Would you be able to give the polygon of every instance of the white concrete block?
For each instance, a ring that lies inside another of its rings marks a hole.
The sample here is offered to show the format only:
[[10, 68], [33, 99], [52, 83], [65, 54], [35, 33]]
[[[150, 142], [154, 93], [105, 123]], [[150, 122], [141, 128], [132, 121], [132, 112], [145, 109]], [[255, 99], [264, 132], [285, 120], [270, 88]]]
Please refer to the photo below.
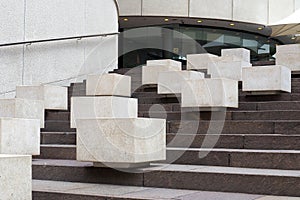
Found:
[[243, 69], [243, 91], [252, 92], [263, 92], [267, 94], [266, 92], [275, 92], [280, 91], [287, 92], [291, 92], [291, 71], [289, 68], [282, 66], [274, 65], [276, 66], [261, 66], [246, 68]]
[[68, 108], [68, 91], [67, 87], [63, 87], [51, 85], [41, 85], [39, 86], [17, 86], [16, 91], [16, 96], [17, 98], [33, 100], [39, 100], [44, 102], [44, 107], [45, 109], [56, 110], [67, 110]]
[[0, 117], [15, 118], [33, 119], [37, 119], [40, 120], [40, 124], [41, 128], [44, 128], [44, 103], [43, 101], [35, 100], [30, 100], [24, 99], [14, 98], [12, 99], [0, 99]]
[[102, 75], [88, 75], [87, 81], [86, 92], [87, 95], [98, 96], [119, 96], [130, 97], [131, 95], [131, 78], [132, 77], [118, 74], [104, 74]]
[[71, 102], [71, 128], [77, 128], [75, 120], [80, 119], [84, 119], [107, 118], [137, 118], [138, 108], [137, 99], [132, 98], [116, 97], [103, 96], [99, 97], [72, 97]]
[[212, 63], [214, 63], [220, 60], [221, 58], [218, 56], [211, 54], [206, 53], [204, 54], [193, 54], [187, 55], [187, 69], [189, 70], [193, 70], [206, 69], [206, 71], [209, 67], [207, 66]]
[[166, 159], [166, 123], [164, 119], [134, 118], [129, 119], [87, 119], [77, 120], [77, 160], [82, 161], [87, 161], [97, 163], [118, 164], [122, 165], [127, 164], [127, 165], [157, 161]]
[[148, 60], [146, 66], [172, 66], [178, 68], [180, 68], [181, 70], [182, 64], [181, 62], [170, 59], [162, 59], [160, 60]]
[[250, 51], [246, 49], [242, 48], [236, 48], [234, 49], [223, 49], [221, 50], [221, 54], [222, 60], [235, 61], [242, 61], [250, 63]]
[[36, 119], [29, 119], [7, 118], [0, 118], [0, 154], [9, 154], [32, 155], [40, 155], [40, 121]]
[[204, 73], [193, 71], [174, 71], [172, 72], [163, 72], [159, 73], [158, 84], [158, 94], [180, 94], [183, 86], [187, 80], [193, 80], [202, 79], [205, 77]]
[[0, 198], [2, 200], [32, 200], [32, 165], [31, 167], [32, 160], [31, 156], [12, 155], [8, 155], [0, 154]]
[[155, 60], [147, 61], [147, 66], [143, 66], [142, 69], [142, 83], [143, 85], [148, 84], [158, 84], [158, 76], [160, 72], [175, 71], [181, 71], [181, 63], [176, 61], [170, 60], [166, 59], [168, 60]]
[[276, 60], [276, 64], [279, 65], [285, 66], [291, 69], [291, 71], [300, 71], [300, 61], [299, 63], [300, 57], [300, 44], [293, 44], [289, 45], [281, 45], [277, 46]]
[[187, 81], [182, 91], [182, 104], [181, 102], [182, 107], [191, 107], [212, 108], [233, 107], [238, 108], [238, 81], [229, 79], [201, 79], [195, 80]]
[[189, 9], [189, 0], [170, 0], [166, 1], [156, 0], [143, 0], [142, 5], [142, 15], [145, 16], [175, 16], [188, 17]]
[[226, 61], [222, 61], [214, 63], [209, 64], [209, 67], [208, 74], [212, 75], [211, 76], [211, 78], [223, 78], [232, 79], [240, 81], [242, 81], [242, 69], [245, 67], [251, 67], [252, 65], [251, 63], [243, 61], [228, 61], [224, 60]]

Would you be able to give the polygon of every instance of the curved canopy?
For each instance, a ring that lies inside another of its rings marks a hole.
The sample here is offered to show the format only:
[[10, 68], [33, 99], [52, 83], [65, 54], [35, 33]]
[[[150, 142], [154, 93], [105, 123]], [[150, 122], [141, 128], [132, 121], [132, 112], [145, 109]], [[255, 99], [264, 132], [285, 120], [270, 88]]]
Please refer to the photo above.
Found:
[[294, 12], [294, 13], [287, 17], [279, 21], [268, 25], [268, 26], [272, 28], [272, 35], [270, 36], [274, 37], [288, 35], [300, 36], [300, 9], [299, 9]]

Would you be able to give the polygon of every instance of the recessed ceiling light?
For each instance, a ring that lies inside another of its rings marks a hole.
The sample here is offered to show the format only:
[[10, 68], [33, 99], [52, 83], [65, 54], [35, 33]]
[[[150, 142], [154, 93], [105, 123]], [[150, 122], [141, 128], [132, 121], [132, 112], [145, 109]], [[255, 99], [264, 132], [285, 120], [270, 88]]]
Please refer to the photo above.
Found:
[[228, 24], [231, 26], [235, 26], [235, 24], [233, 23]]
[[127, 21], [128, 21], [128, 18], [125, 18], [122, 20]]
[[168, 22], [170, 20], [167, 18], [165, 18], [164, 21]]

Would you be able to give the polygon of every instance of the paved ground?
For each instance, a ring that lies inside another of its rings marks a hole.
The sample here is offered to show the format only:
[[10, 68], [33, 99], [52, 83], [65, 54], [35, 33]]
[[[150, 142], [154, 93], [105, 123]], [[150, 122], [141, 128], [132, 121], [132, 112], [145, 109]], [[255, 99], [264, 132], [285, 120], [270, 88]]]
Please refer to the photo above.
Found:
[[125, 198], [140, 199], [152, 199], [159, 200], [157, 199], [188, 200], [251, 200], [300, 200], [300, 197], [290, 197], [270, 196], [258, 195], [246, 194], [234, 193], [212, 192], [203, 191], [183, 190], [172, 189], [154, 188], [145, 187], [123, 186], [100, 184], [74, 183], [68, 182], [49, 181], [33, 180], [33, 191], [38, 192], [49, 192], [65, 194], [83, 195], [99, 197], [107, 196], [116, 198], [120, 197]]

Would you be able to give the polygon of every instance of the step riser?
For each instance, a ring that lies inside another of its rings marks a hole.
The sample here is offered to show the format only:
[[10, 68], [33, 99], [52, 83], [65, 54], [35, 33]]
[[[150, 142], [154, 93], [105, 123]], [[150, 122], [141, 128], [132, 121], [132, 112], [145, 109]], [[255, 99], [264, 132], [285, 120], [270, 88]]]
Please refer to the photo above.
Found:
[[[218, 133], [219, 129], [214, 129], [215, 126], [218, 127], [222, 128], [222, 122], [218, 123], [211, 123], [211, 129], [210, 127], [210, 123], [208, 122], [199, 122], [195, 121], [185, 122], [184, 121], [180, 122], [173, 121], [168, 123], [167, 130], [168, 133], [185, 133], [196, 134], [194, 133], [201, 134], [206, 134], [209, 130], [214, 134]], [[243, 122], [232, 123], [226, 122], [221, 132], [223, 134], [227, 133], [228, 134], [257, 134], [259, 133], [270, 134], [274, 133], [274, 125], [272, 122], [268, 123], [263, 123], [258, 122], [254, 123], [248, 122], [243, 123]]]
[[240, 102], [257, 102], [274, 101], [300, 101], [300, 95], [298, 94], [284, 94], [280, 95], [260, 96], [240, 96], [239, 99]]
[[[167, 150], [167, 162], [173, 161], [174, 156], [181, 155], [173, 164], [207, 165], [221, 166], [232, 167], [259, 168], [277, 169], [281, 169], [300, 170], [300, 163], [294, 162], [296, 160], [300, 160], [300, 154], [276, 153], [268, 153], [246, 152], [231, 152], [226, 150], [217, 152], [213, 151], [209, 152], [205, 158], [199, 158], [199, 151], [187, 151]], [[34, 158], [41, 159], [63, 159], [76, 160], [76, 148], [71, 148], [41, 147], [41, 155]]]
[[[241, 120], [243, 121], [225, 121], [222, 131], [221, 130], [222, 134], [261, 134], [259, 133], [266, 134], [294, 134], [298, 135], [300, 132], [300, 122], [250, 122]], [[197, 133], [202, 134], [206, 134], [209, 130], [215, 134], [220, 132], [219, 127], [223, 125], [222, 121], [211, 122], [207, 121], [179, 121], [176, 120], [167, 122], [167, 133], [188, 133], [193, 134]], [[43, 132], [75, 132], [77, 129], [70, 129], [70, 122], [45, 122], [45, 128], [40, 130]]]
[[[280, 95], [275, 95], [255, 96], [239, 96], [239, 102], [256, 102], [275, 101], [300, 101], [300, 94], [282, 94]], [[170, 103], [178, 103], [182, 100], [180, 98], [170, 97], [169, 98], [163, 97], [156, 97], [158, 98], [152, 97], [141, 97], [143, 98], [139, 98], [139, 104], [151, 104]]]
[[[152, 118], [165, 119], [169, 121], [174, 120], [211, 120], [211, 113], [200, 113], [202, 114], [196, 113], [170, 113], [172, 112], [166, 113], [149, 113], [145, 112], [143, 113], [139, 113], [138, 117]], [[231, 113], [226, 113], [226, 116], [224, 116], [224, 114], [217, 115], [217, 116], [213, 118], [216, 120], [224, 120], [224, 118], [227, 120], [231, 120]]]
[[217, 142], [214, 146], [214, 148], [240, 149], [254, 149], [271, 150], [275, 150], [279, 149], [284, 150], [300, 150], [300, 146], [299, 145], [300, 141], [300, 137], [292, 136], [283, 137], [273, 136], [264, 136], [266, 137], [258, 136], [253, 136], [247, 135], [243, 136], [223, 135], [218, 136], [198, 135], [181, 135], [167, 134], [167, 142], [169, 147], [183, 147], [198, 148], [202, 147], [205, 138], [207, 143], [211, 144]]
[[124, 173], [111, 169], [100, 169], [89, 167], [84, 168], [80, 167], [45, 166], [44, 166], [39, 166], [33, 165], [33, 179], [45, 180], [68, 181], [72, 182], [95, 183], [110, 184], [123, 185], [142, 186], [166, 188], [181, 189], [204, 190], [209, 191], [240, 192], [258, 194], [260, 194], [294, 196], [299, 196], [300, 192], [295, 186], [300, 184], [299, 178], [289, 177], [268, 176], [256, 175], [220, 174], [210, 173], [201, 173], [162, 171], [158, 171], [141, 174], [132, 174]]
[[56, 121], [52, 122], [50, 121], [46, 121], [45, 124], [45, 128], [40, 130], [43, 132], [74, 132], [77, 130], [75, 129], [70, 128], [70, 122], [68, 121]]
[[71, 145], [75, 145], [76, 143], [76, 134], [46, 134], [42, 133], [41, 136], [41, 144], [54, 144]]
[[270, 134], [299, 135], [300, 131], [300, 122], [260, 122], [238, 121], [225, 121], [224, 126], [222, 127], [223, 123], [217, 121], [213, 122], [195, 121], [170, 121], [167, 125], [167, 133], [177, 133], [204, 134], [208, 133], [208, 129], [212, 134], [220, 133], [220, 127], [222, 129], [221, 134]]
[[237, 112], [231, 113], [231, 119], [234, 120], [295, 120], [300, 119], [300, 112], [298, 111], [277, 111], [275, 112]]
[[[129, 198], [125, 198], [109, 196], [102, 196], [104, 197], [98, 196], [84, 195], [63, 194], [59, 193], [51, 192], [37, 192], [33, 191], [33, 200], [129, 200]], [[138, 198], [142, 200], [144, 198]], [[136, 200], [138, 200], [137, 198]]]
[[76, 148], [67, 148], [61, 147], [57, 148], [49, 147], [41, 147], [41, 151], [39, 156], [35, 156], [32, 158], [37, 159], [55, 159], [72, 160], [76, 160]]
[[[260, 111], [275, 110], [275, 111], [280, 110], [290, 110], [294, 111], [296, 110], [300, 110], [300, 102], [251, 102], [243, 103], [245, 102], [240, 102], [239, 104], [239, 108], [228, 108], [227, 111], [236, 111], [234, 110], [243, 111], [256, 111], [256, 110]], [[174, 103], [176, 104], [159, 104], [164, 107], [165, 111], [169, 112], [172, 111], [181, 111], [181, 107], [179, 103]], [[147, 112], [154, 105], [150, 104], [142, 104], [138, 107], [139, 112]]]
[[51, 166], [33, 165], [33, 179], [43, 180], [66, 181], [71, 182], [94, 183], [109, 184], [124, 185], [139, 186], [143, 186], [143, 173], [134, 174], [124, 173], [113, 169], [105, 168], [83, 167], [75, 167], [55, 166]]
[[[216, 115], [212, 115], [214, 116], [214, 120], [267, 120], [293, 120], [300, 119], [300, 112], [298, 111], [279, 111], [275, 112], [226, 112], [226, 116], [225, 117], [225, 113], [220, 112]], [[169, 120], [211, 120], [212, 114], [213, 113], [207, 112], [153, 112], [149, 111], [151, 112], [139, 112], [139, 117], [156, 118], [161, 118]]]
[[[253, 152], [255, 153], [249, 152], [245, 153], [237, 152], [210, 152], [205, 158], [199, 159], [199, 152], [193, 151], [186, 151], [179, 159], [174, 162], [176, 164], [202, 165], [208, 165], [232, 167], [257, 168], [273, 169], [300, 170], [300, 163], [294, 162], [300, 159], [300, 154], [292, 154], [270, 153], [259, 153]], [[167, 151], [167, 156], [168, 160], [172, 160], [174, 157], [174, 155], [180, 155], [181, 151]]]
[[294, 186], [300, 184], [299, 178], [289, 178], [281, 177], [263, 176], [265, 177], [257, 176], [246, 175], [222, 174], [215, 174], [199, 173], [195, 174], [187, 172], [183, 172], [179, 174], [172, 172], [164, 173], [166, 172], [153, 172], [145, 174], [145, 186], [154, 187], [164, 187], [176, 189], [187, 189], [200, 190], [211, 191], [234, 192], [244, 193], [263, 194], [275, 195], [300, 196], [300, 191]]
[[[153, 89], [148, 89], [144, 92], [136, 92], [131, 96], [134, 98], [144, 99], [153, 98], [159, 99], [160, 98], [176, 98], [181, 99], [181, 95], [179, 94], [176, 96], [172, 94], [168, 95], [157, 94], [157, 91]], [[256, 96], [261, 98], [263, 97], [278, 96], [276, 97], [282, 96], [284, 97], [290, 94], [288, 93], [282, 93], [278, 95], [260, 95]], [[300, 91], [300, 86], [296, 88], [292, 88], [292, 94], [295, 95], [299, 95]], [[239, 93], [239, 97], [244, 97], [248, 95], [247, 93], [240, 91]], [[84, 94], [85, 91], [76, 91], [75, 95], [76, 94], [80, 92], [80, 94]]]
[[66, 112], [52, 111], [46, 111], [45, 114], [45, 118], [46, 122], [48, 120], [57, 120], [66, 121], [70, 120], [70, 112]]
[[[176, 135], [176, 139], [174, 134], [167, 134], [167, 143], [169, 147], [185, 147], [198, 148], [202, 147], [204, 139], [205, 138], [209, 141], [218, 141], [214, 147], [215, 148], [241, 149], [257, 149], [274, 150], [278, 149], [287, 150], [300, 150], [300, 146], [299, 145], [300, 141], [300, 137], [294, 136], [278, 137], [280, 136], [255, 136], [247, 135], [243, 136], [237, 135], [223, 135], [217, 136], [195, 135]], [[42, 144], [53, 144], [72, 145], [76, 145], [76, 134], [42, 134]]]

